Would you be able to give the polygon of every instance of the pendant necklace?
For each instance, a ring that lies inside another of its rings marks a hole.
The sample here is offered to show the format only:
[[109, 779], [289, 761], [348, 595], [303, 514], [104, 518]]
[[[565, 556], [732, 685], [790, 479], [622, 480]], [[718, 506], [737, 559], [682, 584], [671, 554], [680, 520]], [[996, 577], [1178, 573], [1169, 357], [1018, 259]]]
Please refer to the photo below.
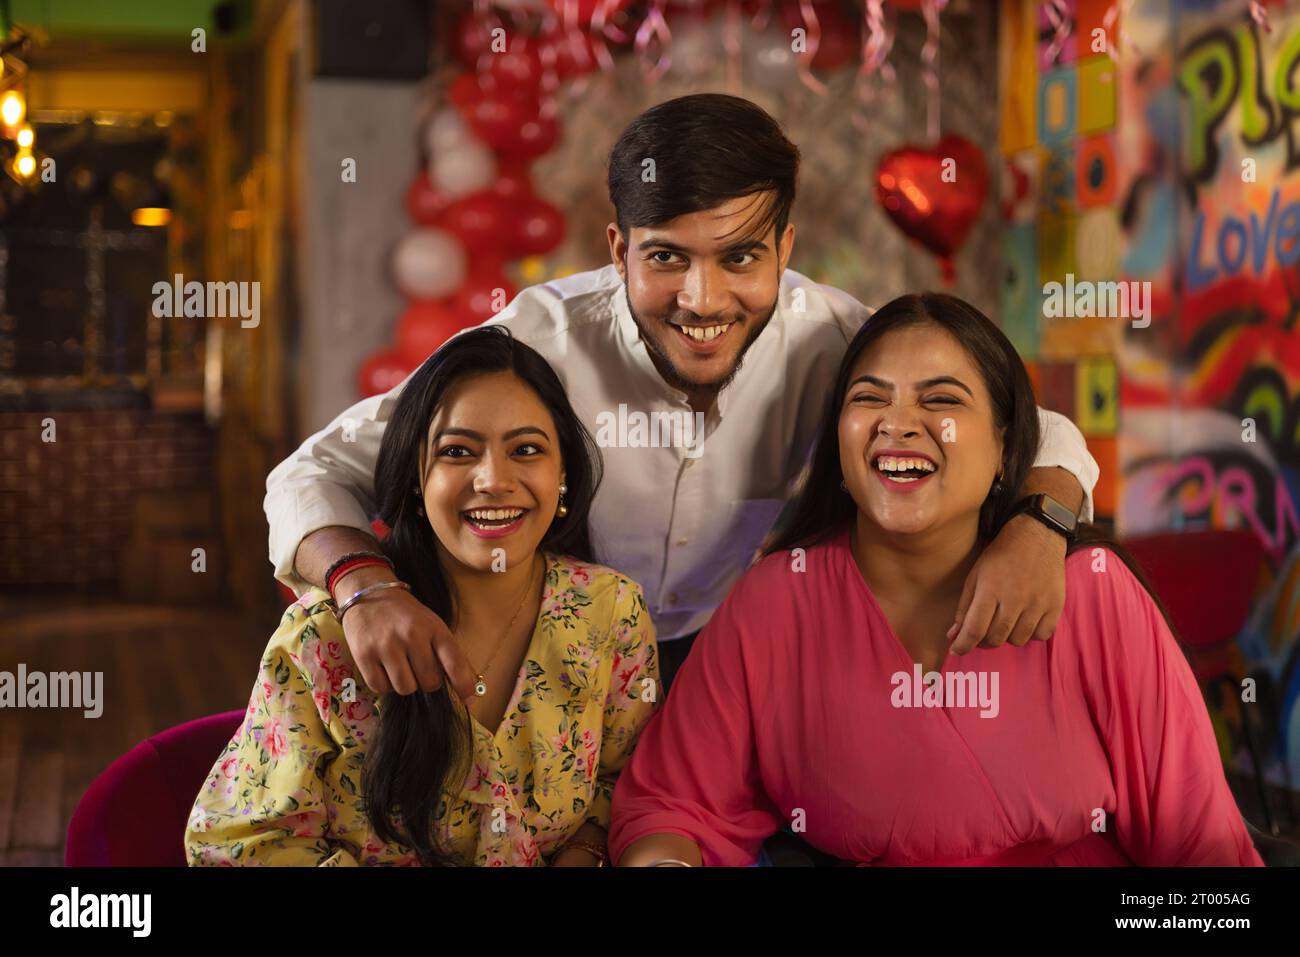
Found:
[[[476, 682], [474, 690], [476, 696], [481, 697], [486, 696], [487, 690], [485, 674], [508, 637], [531, 590], [533, 576], [530, 574], [528, 582], [517, 606], [506, 628], [505, 633], [485, 665], [482, 673], [476, 672]], [[466, 650], [467, 661], [469, 656]], [[470, 662], [472, 668], [474, 663]]]

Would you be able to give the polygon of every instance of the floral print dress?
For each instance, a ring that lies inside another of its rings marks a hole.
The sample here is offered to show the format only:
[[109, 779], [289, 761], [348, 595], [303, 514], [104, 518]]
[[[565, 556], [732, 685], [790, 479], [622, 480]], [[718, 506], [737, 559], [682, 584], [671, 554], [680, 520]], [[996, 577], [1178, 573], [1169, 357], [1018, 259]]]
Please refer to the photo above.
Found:
[[[608, 829], [614, 784], [660, 694], [655, 636], [639, 585], [607, 567], [549, 554], [539, 617], [500, 727], [493, 733], [471, 717], [474, 756], [459, 794], [449, 794], [435, 823], [441, 843], [462, 865], [541, 866], [588, 820]], [[350, 653], [327, 592], [313, 588], [287, 609], [265, 652], [242, 726], [216, 761], [195, 802], [184, 839], [190, 865], [417, 865], [413, 849], [380, 841], [369, 828], [362, 783], [365, 753], [379, 726], [379, 698], [364, 683]]]

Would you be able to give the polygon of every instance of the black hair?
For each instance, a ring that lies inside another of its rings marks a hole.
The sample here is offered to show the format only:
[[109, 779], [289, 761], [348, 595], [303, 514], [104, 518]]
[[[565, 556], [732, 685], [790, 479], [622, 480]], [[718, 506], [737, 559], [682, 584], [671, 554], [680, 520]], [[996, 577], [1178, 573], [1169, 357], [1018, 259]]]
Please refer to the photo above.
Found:
[[[630, 228], [654, 226], [681, 215], [714, 208], [728, 200], [772, 190], [775, 198], [766, 204], [750, 232], [761, 237], [770, 225], [775, 227], [775, 244], [779, 244], [794, 203], [800, 154], [773, 117], [749, 100], [725, 94], [705, 93], [674, 98], [647, 109], [623, 130], [609, 156], [608, 187], [618, 226], [626, 242]], [[653, 161], [653, 177], [648, 175], [647, 160]]]
[[[539, 545], [544, 551], [595, 562], [589, 523], [590, 506], [600, 481], [601, 460], [598, 448], [574, 411], [554, 370], [538, 352], [514, 338], [504, 326], [485, 326], [457, 334], [429, 357], [405, 384], [385, 431], [377, 461], [374, 482], [380, 517], [390, 530], [380, 546], [415, 597], [447, 621], [453, 614], [448, 580], [438, 560], [434, 534], [427, 519], [416, 511], [422, 499], [413, 489], [422, 485], [421, 462], [430, 423], [449, 388], [465, 376], [506, 371], [513, 373], [537, 394], [554, 419], [565, 474], [567, 515], [555, 518]], [[379, 705], [380, 727], [368, 750], [363, 778], [367, 813], [378, 838], [411, 847], [426, 866], [454, 863], [432, 831], [443, 811], [448, 788], [457, 793], [473, 749], [472, 730], [465, 711], [454, 704], [448, 682], [436, 691], [385, 695]]]

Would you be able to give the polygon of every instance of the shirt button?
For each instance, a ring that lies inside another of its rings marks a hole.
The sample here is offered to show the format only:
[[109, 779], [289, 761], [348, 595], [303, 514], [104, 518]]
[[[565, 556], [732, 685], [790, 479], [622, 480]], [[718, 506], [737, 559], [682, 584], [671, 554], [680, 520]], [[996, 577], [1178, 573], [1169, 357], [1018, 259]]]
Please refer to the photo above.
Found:
[[684, 546], [688, 544], [688, 538], [682, 537], [677, 540], [676, 544], [680, 546]]

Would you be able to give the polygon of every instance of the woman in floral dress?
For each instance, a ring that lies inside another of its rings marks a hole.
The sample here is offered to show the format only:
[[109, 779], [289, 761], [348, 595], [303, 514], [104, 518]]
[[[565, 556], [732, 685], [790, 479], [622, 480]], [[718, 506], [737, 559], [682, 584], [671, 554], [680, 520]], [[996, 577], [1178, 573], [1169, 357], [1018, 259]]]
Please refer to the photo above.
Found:
[[[594, 560], [587, 515], [599, 478], [600, 454], [574, 413], [556, 375], [542, 357], [498, 327], [459, 334], [432, 356], [405, 384], [384, 437], [374, 481], [380, 517], [391, 531], [380, 546], [399, 581], [448, 623], [477, 679], [475, 693], [460, 702], [446, 681], [437, 690], [379, 697], [365, 685], [335, 613], [352, 595], [311, 588], [288, 608], [267, 647], [243, 723], [215, 763], [195, 802], [184, 840], [191, 865], [603, 865], [613, 785], [659, 695], [654, 632], [639, 585]], [[397, 586], [368, 592], [360, 601], [379, 603], [400, 592]]]

